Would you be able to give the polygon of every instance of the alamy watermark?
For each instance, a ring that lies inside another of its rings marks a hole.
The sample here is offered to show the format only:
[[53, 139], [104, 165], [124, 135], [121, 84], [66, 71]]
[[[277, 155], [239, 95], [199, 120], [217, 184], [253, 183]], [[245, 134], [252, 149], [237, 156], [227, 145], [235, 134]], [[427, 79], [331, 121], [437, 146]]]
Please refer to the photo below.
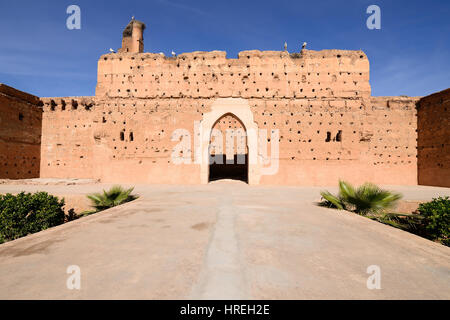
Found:
[[366, 25], [369, 30], [372, 30], [377, 29], [377, 30], [381, 29], [381, 10], [379, 6], [377, 5], [371, 5], [367, 8], [366, 13], [371, 15], [366, 19]]
[[377, 265], [370, 265], [369, 267], [368, 265], [366, 272], [370, 275], [367, 280], [366, 284], [368, 289], [370, 290], [377, 289], [381, 289], [381, 270], [379, 266]]
[[66, 21], [66, 25], [67, 29], [72, 30], [77, 29], [81, 29], [81, 10], [79, 6], [77, 5], [69, 5], [66, 10], [66, 13], [69, 14]]
[[71, 275], [67, 278], [66, 285], [69, 290], [75, 290], [73, 289], [80, 290], [81, 288], [81, 270], [79, 266], [75, 265], [71, 265], [67, 267], [66, 272], [66, 273]]
[[[237, 154], [237, 164], [245, 164], [246, 160], [245, 154], [251, 154], [247, 150], [252, 144], [254, 155], [249, 155], [247, 160], [250, 165], [261, 164], [260, 171], [261, 175], [273, 175], [277, 173], [279, 168], [279, 129], [274, 129], [270, 130], [270, 138], [267, 129], [256, 129], [250, 128], [246, 130], [240, 128], [236, 129], [225, 129], [225, 146], [223, 142], [224, 140], [223, 132], [217, 129], [213, 128], [209, 134], [202, 135], [200, 121], [194, 121], [194, 140], [192, 145], [192, 139], [190, 131], [186, 129], [177, 129], [172, 133], [171, 138], [173, 142], [178, 141], [172, 151], [171, 158], [173, 164], [201, 164], [205, 162], [209, 164], [223, 164], [223, 155], [226, 155], [226, 164], [230, 164], [235, 162], [229, 160], [233, 159]], [[270, 155], [268, 151], [268, 144], [270, 141]], [[206, 156], [203, 152], [208, 152]]]

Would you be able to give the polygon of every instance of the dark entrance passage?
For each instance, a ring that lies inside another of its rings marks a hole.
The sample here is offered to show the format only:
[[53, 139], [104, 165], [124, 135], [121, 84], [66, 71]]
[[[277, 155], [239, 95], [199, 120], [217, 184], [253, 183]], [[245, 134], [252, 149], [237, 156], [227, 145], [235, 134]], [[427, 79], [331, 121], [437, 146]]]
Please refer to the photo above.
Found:
[[[219, 154], [214, 156], [210, 155], [209, 162], [209, 181], [213, 181], [223, 179], [231, 179], [243, 181], [248, 183], [248, 154], [242, 154], [234, 155], [234, 159], [225, 160], [227, 155]], [[219, 163], [213, 163], [214, 161]]]

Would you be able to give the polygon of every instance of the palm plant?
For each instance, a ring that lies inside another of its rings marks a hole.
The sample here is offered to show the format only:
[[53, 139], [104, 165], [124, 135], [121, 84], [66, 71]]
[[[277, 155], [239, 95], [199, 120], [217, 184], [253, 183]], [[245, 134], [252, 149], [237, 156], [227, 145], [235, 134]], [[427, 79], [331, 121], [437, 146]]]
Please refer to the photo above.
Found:
[[131, 194], [134, 188], [124, 189], [123, 187], [116, 185], [111, 188], [111, 189], [107, 191], [103, 190], [103, 193], [96, 193], [86, 196], [91, 200], [92, 206], [98, 211], [104, 210], [133, 200], [137, 198], [137, 196]]
[[325, 201], [320, 202], [318, 205], [332, 208], [336, 208], [340, 210], [344, 210], [346, 209], [345, 204], [342, 198], [338, 195], [339, 196], [334, 196], [334, 195], [327, 191], [323, 191], [322, 193], [321, 191], [321, 195], [324, 200]]
[[423, 221], [424, 217], [422, 215], [418, 214], [394, 213], [386, 213], [381, 215], [368, 217], [379, 222], [407, 231], [417, 234], [422, 235], [423, 233], [422, 227], [423, 225]]
[[322, 197], [326, 200], [321, 203], [322, 206], [334, 207], [338, 209], [351, 210], [359, 214], [364, 215], [381, 213], [388, 209], [393, 207], [402, 196], [399, 194], [384, 190], [371, 183], [366, 183], [355, 189], [351, 184], [344, 181], [339, 181], [339, 193], [336, 197], [327, 191], [321, 192]]

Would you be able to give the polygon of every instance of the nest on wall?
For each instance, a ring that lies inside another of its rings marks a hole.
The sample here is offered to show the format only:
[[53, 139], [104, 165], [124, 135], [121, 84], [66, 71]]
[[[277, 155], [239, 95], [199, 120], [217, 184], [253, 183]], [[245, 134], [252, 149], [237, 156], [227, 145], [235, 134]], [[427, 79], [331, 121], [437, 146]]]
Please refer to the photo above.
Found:
[[301, 52], [299, 53], [290, 53], [290, 57], [293, 59], [297, 59], [302, 58], [302, 54]]
[[140, 21], [136, 20], [131, 20], [125, 28], [123, 32], [123, 37], [131, 37], [132, 35], [133, 24], [138, 23], [136, 24], [141, 24], [142, 28], [142, 30], [145, 30], [146, 27], [144, 23]]

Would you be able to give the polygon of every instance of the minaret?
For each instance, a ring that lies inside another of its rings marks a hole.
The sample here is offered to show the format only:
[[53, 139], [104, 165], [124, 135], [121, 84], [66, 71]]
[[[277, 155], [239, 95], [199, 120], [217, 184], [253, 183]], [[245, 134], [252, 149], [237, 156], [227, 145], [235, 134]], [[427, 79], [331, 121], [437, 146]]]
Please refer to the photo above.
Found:
[[118, 52], [141, 53], [144, 51], [143, 33], [146, 27], [144, 23], [134, 19], [134, 16], [123, 31], [122, 48], [118, 50]]

